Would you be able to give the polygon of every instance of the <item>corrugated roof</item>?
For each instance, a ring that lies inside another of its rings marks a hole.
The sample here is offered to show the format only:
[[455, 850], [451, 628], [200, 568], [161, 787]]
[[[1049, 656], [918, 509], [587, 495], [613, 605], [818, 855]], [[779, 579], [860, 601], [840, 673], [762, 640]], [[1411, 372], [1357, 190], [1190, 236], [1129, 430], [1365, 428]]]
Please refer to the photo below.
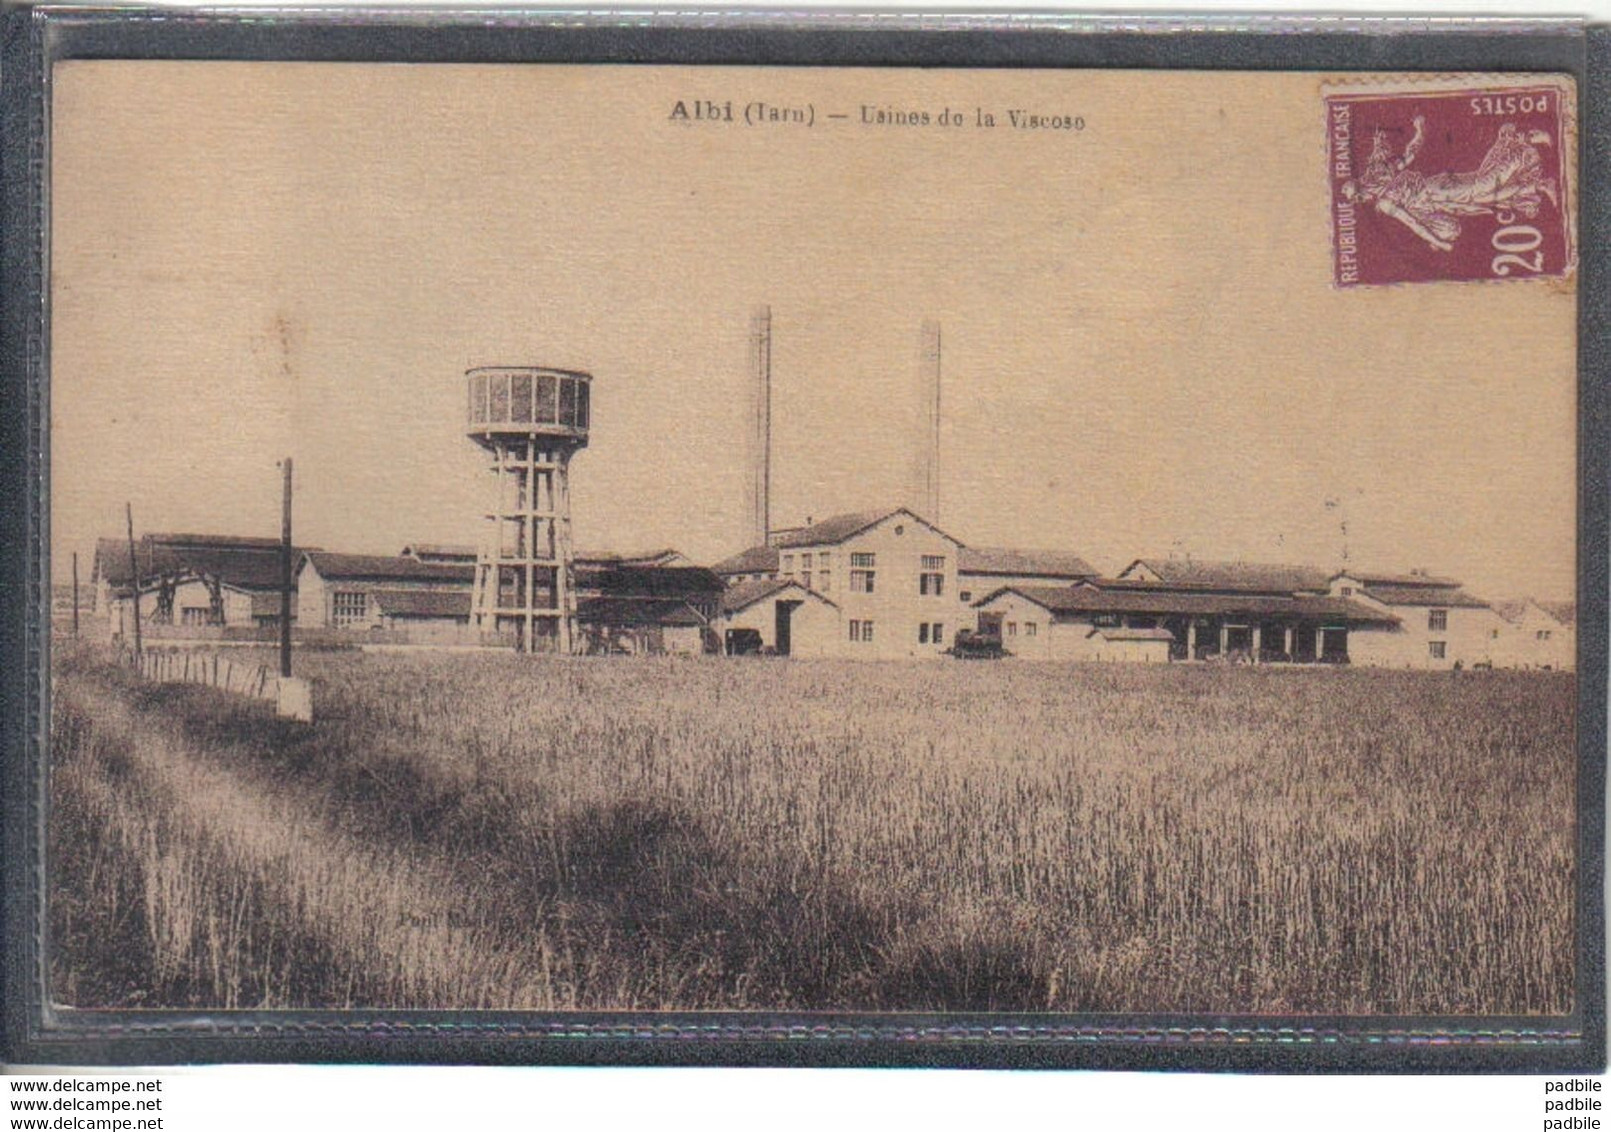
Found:
[[724, 581], [712, 570], [702, 567], [622, 566], [599, 570], [591, 575], [591, 583], [603, 596], [622, 597], [713, 597], [722, 593], [726, 587]]
[[787, 579], [749, 579], [727, 588], [721, 599], [721, 610], [725, 613], [737, 612], [771, 596], [790, 589], [799, 590], [803, 598], [807, 595], [836, 608], [835, 603], [821, 594], [807, 589], [798, 582]]
[[711, 569], [719, 575], [726, 575], [776, 572], [779, 567], [779, 553], [776, 548], [768, 546], [756, 546], [740, 552], [715, 564]]
[[671, 566], [687, 560], [685, 555], [673, 548], [666, 547], [633, 553], [621, 553], [606, 551], [576, 552], [573, 560], [578, 565], [603, 566]]
[[638, 625], [683, 626], [702, 626], [706, 623], [687, 601], [672, 599], [600, 597], [581, 602], [577, 610], [577, 620], [588, 623], [619, 626]]
[[356, 580], [386, 580], [405, 579], [425, 581], [454, 581], [468, 584], [473, 581], [475, 566], [466, 564], [426, 563], [403, 557], [343, 554], [310, 550], [305, 557], [322, 577], [329, 579]]
[[372, 595], [381, 613], [387, 616], [406, 617], [467, 618], [471, 615], [472, 594], [467, 591], [385, 590], [375, 590]]
[[1166, 584], [1206, 589], [1271, 593], [1288, 593], [1304, 590], [1324, 591], [1334, 572], [1314, 567], [1280, 564], [1157, 558], [1137, 559], [1126, 571], [1138, 565], [1146, 567]]
[[1190, 593], [1160, 588], [1148, 590], [1105, 589], [1083, 584], [1067, 587], [1013, 586], [1000, 588], [974, 605], [979, 606], [1007, 591], [1018, 594], [1060, 616], [1089, 613], [1128, 613], [1142, 615], [1170, 615], [1280, 617], [1372, 623], [1397, 623], [1397, 618], [1350, 599], [1255, 593]]
[[1364, 589], [1364, 594], [1386, 605], [1395, 606], [1419, 606], [1479, 608], [1488, 606], [1486, 602], [1455, 586], [1451, 587], [1418, 585], [1381, 585], [1371, 584]]
[[278, 538], [187, 533], [151, 533], [144, 536], [155, 544], [168, 546], [177, 549], [208, 548], [277, 549], [281, 542]]
[[[223, 584], [246, 590], [277, 588], [280, 583], [279, 541], [275, 539], [223, 536], [151, 534], [142, 537], [134, 549], [143, 584], [160, 575], [181, 575], [186, 573], [217, 580]], [[126, 589], [130, 581], [127, 540], [103, 537], [96, 542], [96, 558], [92, 577]], [[308, 550], [317, 548], [293, 548], [293, 564]]]
[[962, 547], [958, 553], [958, 572], [964, 574], [986, 574], [1074, 578], [1094, 577], [1098, 572], [1079, 556], [1070, 552], [1027, 549], [983, 547]]

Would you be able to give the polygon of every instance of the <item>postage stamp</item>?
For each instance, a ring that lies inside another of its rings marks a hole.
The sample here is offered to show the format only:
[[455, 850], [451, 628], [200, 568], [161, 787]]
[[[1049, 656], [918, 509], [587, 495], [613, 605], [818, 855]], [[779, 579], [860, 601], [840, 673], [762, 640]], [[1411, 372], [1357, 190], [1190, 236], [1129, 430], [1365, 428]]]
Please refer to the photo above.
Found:
[[1575, 101], [1570, 80], [1536, 79], [1523, 86], [1502, 80], [1450, 87], [1419, 86], [1327, 92], [1326, 103], [1335, 285], [1348, 286], [1419, 282], [1506, 280], [1569, 276], [1576, 264], [1572, 193]]

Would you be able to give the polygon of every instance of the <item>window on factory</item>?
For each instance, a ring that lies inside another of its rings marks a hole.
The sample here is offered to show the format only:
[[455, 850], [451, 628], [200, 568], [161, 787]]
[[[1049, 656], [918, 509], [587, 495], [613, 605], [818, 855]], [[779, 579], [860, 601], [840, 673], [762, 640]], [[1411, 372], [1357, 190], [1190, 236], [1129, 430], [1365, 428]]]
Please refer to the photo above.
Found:
[[875, 565], [875, 553], [864, 552], [862, 553], [852, 553], [850, 557], [850, 565], [853, 567], [866, 568], [873, 568]]
[[1433, 609], [1428, 612], [1428, 631], [1445, 631], [1447, 627], [1448, 610]]
[[921, 568], [925, 571], [944, 571], [945, 560], [943, 556], [929, 555], [923, 555], [921, 558]]
[[813, 575], [811, 570], [805, 569], [802, 573], [801, 580], [804, 587], [809, 590], [812, 586]]
[[920, 595], [929, 596], [940, 596], [943, 592], [944, 570], [944, 557], [924, 555], [922, 559], [922, 572], [919, 577], [920, 587]]
[[850, 574], [850, 588], [852, 592], [861, 593], [873, 593], [875, 588], [875, 572], [871, 570], [861, 570], [851, 569]]
[[1037, 635], [1037, 623], [1031, 622], [1026, 622], [1024, 626], [1025, 634], [1027, 636], [1032, 637]]
[[201, 626], [207, 623], [208, 608], [202, 607], [184, 607], [181, 614], [181, 623], [185, 626]]
[[822, 569], [819, 574], [819, 591], [825, 593], [831, 592], [831, 571], [827, 569]]
[[1429, 652], [1432, 659], [1444, 659], [1446, 656], [1446, 642], [1440, 641], [1429, 642]]
[[853, 619], [849, 621], [849, 639], [854, 642], [860, 641], [860, 621]]
[[959, 600], [965, 603], [972, 601], [972, 595], [971, 591], [961, 591], [959, 595]]
[[782, 556], [782, 569], [786, 575], [792, 575], [794, 568], [794, 557], [791, 553]]
[[1012, 622], [1008, 621], [1005, 625], [1006, 636], [1016, 636], [1018, 627], [1016, 622]]
[[919, 628], [918, 639], [920, 644], [925, 644], [929, 643], [929, 639], [930, 627], [929, 623], [920, 623]]
[[823, 551], [818, 553], [818, 566], [826, 571], [830, 566], [830, 552]]
[[943, 623], [932, 623], [930, 635], [932, 643], [939, 645], [944, 643], [944, 630]]
[[1354, 587], [1350, 586], [1342, 586], [1340, 592], [1342, 597], [1351, 597], [1354, 593]]
[[335, 593], [333, 597], [333, 623], [338, 627], [362, 622], [366, 619], [367, 609], [367, 595], [363, 593]]
[[1552, 636], [1552, 630], [1538, 630], [1536, 634], [1536, 639], [1542, 641], [1550, 640]]
[[862, 621], [862, 633], [861, 640], [865, 643], [869, 643], [873, 641], [874, 622], [870, 621]]

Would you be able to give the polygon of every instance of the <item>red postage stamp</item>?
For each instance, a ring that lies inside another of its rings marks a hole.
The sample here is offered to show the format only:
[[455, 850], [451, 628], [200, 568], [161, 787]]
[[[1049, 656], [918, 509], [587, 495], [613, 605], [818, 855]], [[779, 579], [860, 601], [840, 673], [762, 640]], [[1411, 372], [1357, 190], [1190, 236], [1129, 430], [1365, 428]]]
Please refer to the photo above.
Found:
[[1334, 279], [1338, 286], [1565, 277], [1575, 269], [1576, 257], [1572, 188], [1576, 140], [1574, 95], [1570, 80], [1549, 77], [1522, 85], [1501, 79], [1461, 86], [1412, 85], [1326, 94]]

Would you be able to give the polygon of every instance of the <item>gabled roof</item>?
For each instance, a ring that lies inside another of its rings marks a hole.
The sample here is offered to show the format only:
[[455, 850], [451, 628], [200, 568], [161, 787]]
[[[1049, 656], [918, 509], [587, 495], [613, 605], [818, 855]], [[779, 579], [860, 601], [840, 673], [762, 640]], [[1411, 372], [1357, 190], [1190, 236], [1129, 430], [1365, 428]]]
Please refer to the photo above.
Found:
[[1369, 584], [1362, 591], [1364, 595], [1389, 606], [1419, 606], [1479, 608], [1486, 607], [1488, 603], [1456, 586], [1425, 585], [1389, 585]]
[[1576, 603], [1572, 601], [1554, 601], [1538, 599], [1534, 599], [1534, 603], [1562, 625], [1574, 626], [1576, 622]]
[[1461, 583], [1457, 580], [1451, 578], [1434, 576], [1421, 572], [1397, 573], [1384, 573], [1366, 570], [1344, 569], [1333, 573], [1332, 578], [1347, 577], [1358, 581], [1367, 586], [1377, 585], [1407, 587], [1430, 587], [1453, 588], [1459, 587]]
[[702, 626], [707, 623], [688, 602], [675, 599], [599, 597], [579, 603], [576, 616], [579, 621], [593, 624], [616, 625]]
[[798, 582], [790, 579], [748, 579], [726, 589], [722, 596], [720, 609], [724, 613], [735, 613], [768, 598], [790, 589], [799, 590], [801, 595], [808, 596], [836, 608], [835, 603], [821, 594], [806, 588]]
[[1134, 581], [1125, 577], [1138, 567], [1146, 568], [1168, 585], [1219, 590], [1270, 593], [1289, 593], [1306, 590], [1318, 591], [1327, 589], [1334, 572], [1313, 567], [1279, 564], [1161, 558], [1144, 558], [1136, 560], [1120, 572], [1119, 579]]
[[[234, 536], [147, 534], [135, 546], [135, 556], [143, 586], [159, 576], [191, 575], [214, 579], [227, 586], [245, 590], [277, 588], [280, 583], [280, 543], [277, 539]], [[103, 538], [97, 540], [92, 579], [126, 590], [130, 583], [129, 550], [127, 540]], [[293, 563], [312, 548], [293, 548]]]
[[973, 605], [979, 607], [1003, 594], [1013, 592], [1060, 617], [1098, 613], [1205, 616], [1278, 617], [1380, 624], [1398, 623], [1397, 617], [1353, 600], [1323, 596], [1260, 593], [1190, 592], [1160, 588], [1144, 589], [1111, 589], [1083, 583], [1065, 587], [1037, 586], [1002, 586]]
[[474, 566], [466, 564], [427, 563], [404, 557], [343, 554], [319, 551], [307, 551], [303, 557], [303, 563], [311, 565], [325, 579], [381, 581], [396, 580], [459, 582], [468, 585], [473, 581]]
[[824, 545], [835, 545], [863, 532], [896, 515], [902, 515], [925, 526], [961, 546], [960, 542], [933, 525], [907, 508], [845, 513], [803, 527], [775, 533], [771, 541], [773, 546], [784, 549]]
[[467, 591], [383, 590], [374, 590], [372, 595], [381, 613], [388, 616], [413, 617], [448, 617], [469, 619], [471, 611], [472, 594]]
[[715, 564], [711, 569], [719, 575], [727, 575], [757, 573], [772, 573], [778, 571], [780, 558], [778, 550], [774, 547], [766, 546], [756, 546], [740, 552]]
[[985, 574], [1033, 577], [1066, 577], [1072, 579], [1096, 576], [1098, 572], [1080, 557], [1070, 552], [965, 546], [958, 551], [958, 571], [962, 574]]
[[477, 548], [469, 545], [455, 544], [440, 544], [424, 542], [409, 543], [402, 550], [400, 556], [419, 559], [449, 560], [455, 562], [475, 562], [478, 556]]

